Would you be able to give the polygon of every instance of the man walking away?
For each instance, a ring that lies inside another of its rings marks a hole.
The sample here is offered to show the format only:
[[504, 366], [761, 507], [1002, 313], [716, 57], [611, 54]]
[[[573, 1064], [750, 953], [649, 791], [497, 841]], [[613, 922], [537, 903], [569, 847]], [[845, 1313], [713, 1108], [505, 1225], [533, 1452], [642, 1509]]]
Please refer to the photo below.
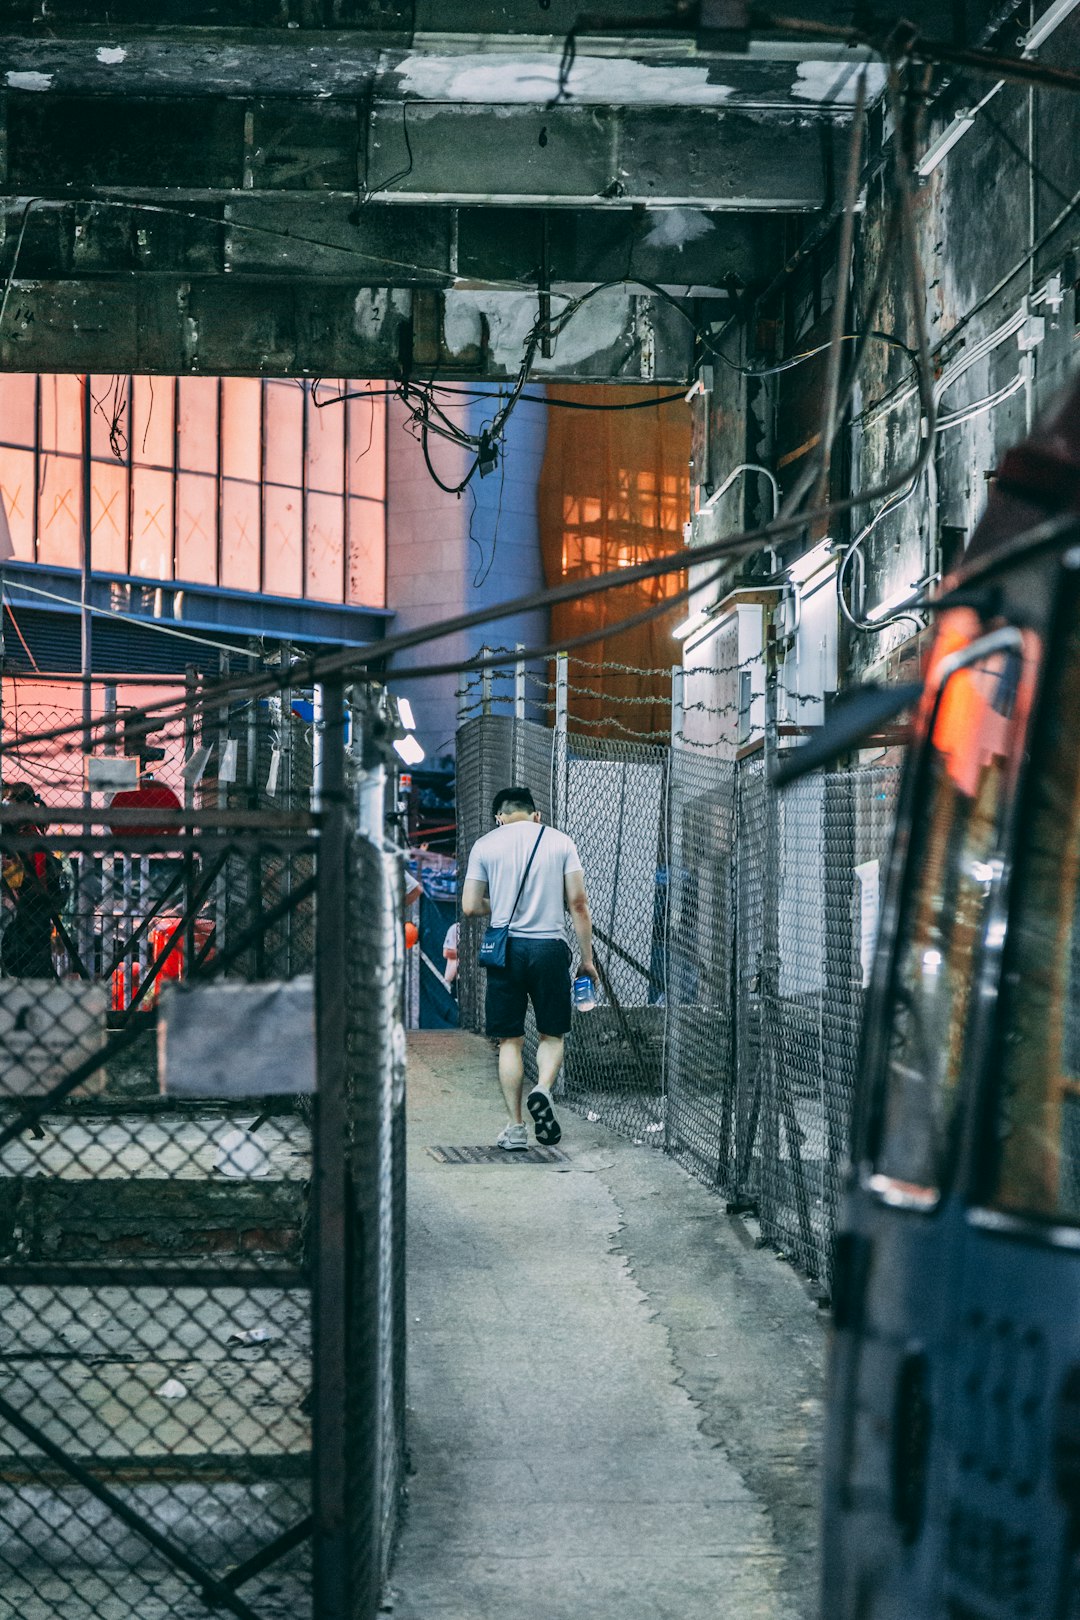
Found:
[[498, 1138], [498, 1146], [511, 1151], [529, 1147], [522, 1109], [525, 1015], [531, 999], [539, 1035], [537, 1058], [539, 1078], [526, 1100], [538, 1143], [554, 1146], [562, 1132], [550, 1097], [562, 1063], [565, 1037], [571, 1026], [570, 954], [563, 916], [568, 908], [577, 940], [580, 960], [577, 972], [597, 981], [592, 948], [592, 927], [581, 862], [573, 840], [558, 830], [543, 825], [528, 787], [509, 787], [497, 793], [491, 809], [497, 828], [476, 841], [470, 855], [461, 900], [465, 916], [488, 918], [494, 927], [509, 927], [505, 967], [487, 969], [486, 1034], [499, 1042], [499, 1079], [511, 1119]]

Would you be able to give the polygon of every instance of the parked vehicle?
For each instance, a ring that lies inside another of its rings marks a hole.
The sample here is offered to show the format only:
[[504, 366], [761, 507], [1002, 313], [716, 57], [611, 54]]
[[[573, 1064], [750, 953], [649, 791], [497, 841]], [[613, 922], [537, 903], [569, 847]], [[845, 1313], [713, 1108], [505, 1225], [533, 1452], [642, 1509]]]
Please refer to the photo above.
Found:
[[917, 708], [864, 1026], [851, 1169], [836, 1253], [835, 1324], [828, 1403], [823, 1615], [828, 1620], [1076, 1620], [1080, 1613], [1080, 388], [1052, 420], [1003, 461], [985, 518], [960, 566], [935, 603], [936, 631]]

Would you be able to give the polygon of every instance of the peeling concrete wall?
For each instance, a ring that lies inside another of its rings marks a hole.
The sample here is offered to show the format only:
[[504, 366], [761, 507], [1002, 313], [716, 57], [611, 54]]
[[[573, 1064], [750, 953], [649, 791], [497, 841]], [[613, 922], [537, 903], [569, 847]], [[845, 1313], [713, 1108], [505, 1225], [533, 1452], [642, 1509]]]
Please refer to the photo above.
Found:
[[[916, 225], [941, 422], [933, 459], [917, 490], [906, 501], [869, 503], [829, 523], [830, 539], [841, 545], [878, 519], [862, 545], [863, 565], [850, 570], [848, 598], [862, 616], [899, 600], [910, 588], [949, 571], [959, 559], [986, 502], [989, 478], [1005, 450], [1020, 439], [1076, 368], [1080, 318], [1077, 266], [1080, 214], [1069, 208], [1080, 189], [1076, 99], [1062, 93], [1004, 85], [938, 165], [916, 185]], [[917, 337], [903, 255], [886, 238], [891, 201], [890, 165], [878, 165], [885, 119], [879, 107], [869, 118], [868, 166], [882, 171], [869, 183], [858, 225], [852, 292], [857, 330], [875, 277], [883, 265], [886, 291], [872, 326], [900, 341], [869, 345], [850, 417], [833, 453], [832, 497], [875, 486], [913, 461], [923, 426], [910, 354]], [[824, 376], [821, 359], [760, 384], [717, 370], [713, 392], [696, 404], [708, 427], [707, 468], [700, 500], [741, 460], [772, 459], [783, 489], [791, 488], [815, 442]], [[799, 352], [828, 337], [835, 283], [836, 231], [816, 244], [800, 223], [788, 231], [789, 274], [749, 309], [739, 330], [726, 336], [725, 351], [759, 366]], [[843, 627], [840, 658], [840, 685], [865, 677], [889, 678], [917, 649], [914, 623], [901, 620], [880, 631]], [[734, 532], [766, 514], [746, 507], [738, 485], [693, 525], [699, 545]], [[992, 80], [955, 80], [933, 109], [921, 144], [925, 153], [960, 111], [984, 98]], [[1061, 25], [1040, 50], [1040, 60], [1065, 67], [1080, 55], [1080, 18]], [[760, 576], [767, 564], [761, 555], [731, 577]], [[1001, 37], [1001, 50], [1015, 48], [1020, 31]], [[799, 555], [801, 540], [786, 545], [785, 558]]]
[[[917, 494], [879, 524], [865, 542], [864, 610], [888, 602], [910, 585], [947, 571], [961, 555], [985, 504], [989, 477], [1006, 448], [1022, 437], [1076, 365], [1077, 318], [1075, 252], [1080, 239], [1080, 221], [1075, 214], [1052, 232], [1054, 222], [1080, 186], [1075, 101], [1064, 95], [1005, 86], [918, 191], [917, 226], [925, 280], [926, 318], [934, 355], [940, 426], [932, 465]], [[911, 364], [900, 351], [875, 345], [855, 402], [851, 449], [853, 488], [878, 482], [915, 453], [921, 414], [910, 384]], [[848, 666], [853, 675], [881, 670], [911, 634], [912, 625], [902, 622], [879, 634], [855, 634]], [[887, 188], [879, 184], [868, 200], [858, 281], [868, 287], [884, 252]], [[875, 324], [913, 344], [910, 293], [896, 253], [884, 305]], [[926, 132], [930, 143], [950, 124], [957, 105], [987, 91], [986, 82], [953, 88]], [[1074, 19], [1053, 36], [1040, 55], [1060, 64], [1075, 60], [1080, 44], [1080, 24]], [[864, 526], [876, 513], [876, 506], [856, 514]], [[1060, 277], [1060, 297], [1051, 284]]]

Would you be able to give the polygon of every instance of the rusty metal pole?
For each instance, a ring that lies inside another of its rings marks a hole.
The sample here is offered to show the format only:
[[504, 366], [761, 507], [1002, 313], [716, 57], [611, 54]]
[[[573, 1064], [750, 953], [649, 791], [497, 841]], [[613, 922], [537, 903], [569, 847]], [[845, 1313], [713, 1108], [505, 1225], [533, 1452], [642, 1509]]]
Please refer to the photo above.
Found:
[[341, 676], [324, 682], [322, 697], [324, 724], [320, 794], [315, 961], [317, 1088], [314, 1110], [313, 1234], [313, 1487], [314, 1620], [351, 1620], [355, 1612], [349, 1530], [351, 1481], [347, 1422], [350, 1376], [367, 1381], [362, 1358], [350, 1367], [348, 1324], [353, 1313], [351, 1291], [356, 1282], [349, 1264], [350, 1233], [348, 1151], [346, 956], [348, 945], [346, 903], [347, 824], [343, 715], [344, 693]]

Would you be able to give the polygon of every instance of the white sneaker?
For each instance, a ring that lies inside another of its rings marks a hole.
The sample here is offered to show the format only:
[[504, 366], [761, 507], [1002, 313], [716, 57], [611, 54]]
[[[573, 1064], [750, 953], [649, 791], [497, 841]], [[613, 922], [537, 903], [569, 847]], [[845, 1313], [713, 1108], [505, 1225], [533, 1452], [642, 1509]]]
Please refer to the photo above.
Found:
[[496, 1142], [496, 1146], [508, 1151], [519, 1151], [528, 1149], [528, 1133], [525, 1124], [514, 1124], [508, 1123], [498, 1137]]

